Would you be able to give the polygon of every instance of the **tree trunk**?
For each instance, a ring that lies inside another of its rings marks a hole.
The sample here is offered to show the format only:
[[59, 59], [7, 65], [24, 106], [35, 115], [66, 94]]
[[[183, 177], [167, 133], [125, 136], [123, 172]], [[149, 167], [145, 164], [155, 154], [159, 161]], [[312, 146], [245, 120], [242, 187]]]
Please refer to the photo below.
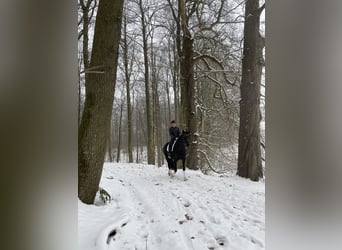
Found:
[[108, 146], [108, 151], [109, 161], [112, 162], [113, 162], [112, 147], [112, 120], [110, 123], [110, 127], [108, 141], [107, 148]]
[[80, 2], [82, 10], [83, 24], [82, 37], [83, 35], [83, 55], [84, 69], [87, 69], [89, 66], [89, 53], [88, 49], [89, 39], [88, 33], [89, 35], [89, 24], [90, 22], [89, 13], [91, 2], [91, 0], [88, 0], [86, 4], [81, 0]]
[[190, 136], [189, 140], [190, 144], [188, 152], [187, 163], [188, 168], [198, 170], [197, 161], [198, 161], [197, 156], [198, 137], [196, 120], [195, 99], [194, 65], [193, 56], [193, 40], [191, 36], [190, 32], [188, 28], [188, 18], [185, 11], [185, 0], [180, 0], [180, 7], [179, 7], [181, 19], [181, 25], [183, 33], [183, 44], [182, 55], [180, 64], [181, 78], [181, 95], [183, 128], [187, 128], [190, 132]]
[[155, 164], [155, 151], [153, 127], [153, 119], [151, 109], [150, 87], [149, 86], [149, 73], [148, 54], [147, 35], [145, 18], [145, 14], [142, 3], [142, 0], [139, 0], [139, 4], [141, 15], [142, 32], [143, 44], [144, 64], [145, 70], [144, 74], [145, 78], [145, 88], [146, 104], [147, 126], [147, 158], [148, 164]]
[[[183, 124], [183, 130], [185, 127], [185, 121], [183, 118], [182, 101], [182, 97], [183, 93], [182, 90], [183, 86], [182, 81], [182, 74], [181, 70], [182, 66], [182, 59], [183, 55], [182, 46], [182, 38], [181, 33], [182, 29], [181, 24], [181, 11], [183, 11], [181, 7], [182, 6], [181, 1], [184, 1], [182, 0], [178, 0], [178, 4], [179, 12], [178, 10], [177, 18], [178, 22], [176, 24], [176, 38], [175, 42], [176, 50], [174, 54], [177, 59], [176, 61], [175, 59], [175, 79], [174, 84], [176, 108], [175, 114], [176, 114], [178, 121], [179, 119], [179, 124]], [[179, 101], [179, 89], [180, 91], [181, 97]], [[185, 15], [185, 10], [183, 7], [184, 11], [184, 17]]]
[[166, 93], [167, 97], [166, 95], [167, 101], [167, 112], [164, 112], [168, 115], [166, 115], [167, 117], [167, 121], [170, 122], [171, 118], [171, 108], [170, 93], [170, 86], [168, 81], [166, 81]]
[[[139, 146], [140, 142], [139, 129], [138, 130], [139, 126], [138, 113], [136, 112], [135, 118], [136, 116], [135, 122], [136, 126], [134, 127], [136, 127], [135, 132], [136, 148], [136, 163], [139, 163]], [[134, 108], [136, 105], [137, 107], [140, 105], [136, 104], [133, 104]]]
[[86, 79], [86, 94], [85, 105], [78, 136], [79, 140], [78, 147], [78, 195], [81, 201], [87, 204], [93, 204], [98, 189], [103, 167], [107, 140], [109, 133], [113, 103], [115, 88], [119, 46], [121, 30], [121, 21], [123, 5], [124, 0], [100, 0], [96, 20], [92, 53], [90, 67], [98, 67], [97, 70], [104, 73], [90, 73]]
[[80, 125], [81, 119], [81, 99], [82, 101], [81, 94], [81, 82], [80, 73], [80, 69], [78, 69], [78, 126]]
[[117, 153], [117, 157], [116, 162], [120, 162], [121, 148], [121, 141], [122, 135], [121, 137], [122, 131], [122, 122], [123, 106], [123, 100], [120, 106], [120, 114], [119, 119], [118, 134], [118, 138]]
[[[152, 94], [152, 117], [154, 126], [153, 127], [153, 131], [154, 145], [157, 145], [157, 134], [158, 130], [157, 125], [156, 103], [156, 94], [157, 96], [156, 89], [157, 84], [156, 79], [156, 71], [155, 58], [153, 44], [153, 36], [151, 36], [151, 76]], [[158, 158], [158, 153], [157, 155], [157, 160]]]
[[238, 157], [238, 175], [244, 177], [249, 178], [254, 181], [258, 181], [263, 176], [262, 169], [260, 142], [260, 93], [261, 71], [261, 66], [259, 60], [261, 51], [259, 37], [259, 21], [260, 17], [259, 0], [247, 0], [245, 8], [244, 48], [243, 50], [242, 69], [242, 79], [240, 89], [241, 93], [240, 108], [239, 148]]
[[[82, 11], [82, 17], [83, 23], [82, 21], [83, 26], [82, 31], [82, 35], [83, 39], [82, 44], [83, 48], [82, 49], [84, 70], [88, 68], [89, 66], [89, 53], [88, 49], [89, 39], [88, 33], [89, 35], [89, 22], [90, 24], [89, 12], [91, 1], [92, 0], [88, 0], [86, 4], [85, 4], [83, 0], [81, 0], [80, 3]], [[78, 121], [79, 121], [78, 125], [80, 125], [81, 119], [81, 100], [82, 102], [81, 95], [81, 88], [80, 73], [79, 76], [79, 83], [78, 87], [79, 95], [78, 116]], [[87, 77], [87, 75], [84, 76]]]
[[162, 157], [161, 132], [161, 125], [160, 112], [160, 108], [158, 90], [158, 86], [157, 82], [158, 82], [157, 76], [158, 78], [156, 63], [156, 57], [153, 51], [152, 42], [151, 43], [151, 51], [152, 71], [152, 79], [153, 99], [153, 110], [154, 114], [155, 134], [155, 143], [157, 147], [157, 162], [159, 167], [161, 167], [162, 161]]
[[123, 47], [123, 54], [125, 71], [126, 85], [127, 108], [127, 116], [128, 142], [128, 147], [127, 145], [129, 159], [129, 163], [133, 163], [133, 158], [132, 139], [132, 109], [131, 105], [130, 88], [130, 75], [129, 68], [128, 64], [129, 64], [128, 57], [128, 53], [127, 32], [127, 24], [126, 17], [124, 17], [124, 26]]
[[[177, 80], [178, 66], [177, 68], [178, 63], [175, 46], [173, 43], [171, 46], [171, 39], [169, 39], [169, 63], [171, 70], [172, 85], [174, 92], [174, 118], [177, 122], [181, 122], [178, 119], [178, 97], [177, 84]], [[168, 111], [169, 119], [167, 120], [171, 120], [171, 112], [170, 101], [169, 88], [169, 84], [167, 81], [167, 87], [166, 85], [167, 91], [168, 107]], [[173, 62], [172, 59], [172, 53], [173, 55]]]
[[195, 102], [195, 93], [193, 65], [193, 58], [192, 39], [186, 35], [184, 38], [183, 43], [184, 59], [185, 63], [184, 67], [185, 71], [184, 73], [186, 94], [185, 101], [183, 104], [185, 104], [185, 116], [187, 127], [191, 133], [190, 136], [190, 145], [188, 155], [188, 168], [193, 169], [198, 169], [197, 162], [197, 154], [198, 138], [196, 117]]
[[[167, 105], [167, 109], [168, 119], [166, 120], [171, 120], [171, 110], [170, 93], [170, 88], [169, 77], [167, 77], [166, 86], [165, 85], [166, 89]], [[172, 82], [174, 81], [173, 76], [173, 65], [171, 57], [171, 49], [170, 51], [171, 43], [169, 38], [169, 58], [168, 56], [169, 61], [169, 65], [172, 70], [171, 69], [172, 78]], [[174, 118], [177, 120], [177, 117]], [[176, 109], [176, 106], [175, 107]]]

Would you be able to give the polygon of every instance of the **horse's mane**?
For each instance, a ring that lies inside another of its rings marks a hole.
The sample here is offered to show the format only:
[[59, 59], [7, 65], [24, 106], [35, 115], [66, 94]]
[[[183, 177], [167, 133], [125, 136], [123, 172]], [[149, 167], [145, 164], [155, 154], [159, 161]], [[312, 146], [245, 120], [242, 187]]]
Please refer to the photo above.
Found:
[[188, 135], [189, 137], [189, 132], [183, 130], [180, 136], [179, 135], [179, 140], [183, 142], [184, 144], [185, 142], [185, 140]]

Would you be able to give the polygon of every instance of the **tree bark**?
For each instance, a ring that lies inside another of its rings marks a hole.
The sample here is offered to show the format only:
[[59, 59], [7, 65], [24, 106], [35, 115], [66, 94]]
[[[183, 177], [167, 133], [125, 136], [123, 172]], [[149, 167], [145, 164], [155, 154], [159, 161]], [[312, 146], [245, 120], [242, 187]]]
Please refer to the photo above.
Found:
[[110, 127], [108, 141], [107, 145], [108, 149], [108, 154], [110, 163], [111, 162], [113, 162], [112, 147], [112, 120], [110, 123]]
[[[181, 1], [183, 0], [178, 0], [178, 6], [179, 10], [177, 16], [178, 20], [176, 24], [176, 41], [175, 39], [176, 49], [177, 53], [175, 53], [175, 58], [177, 58], [177, 60], [175, 60], [175, 83], [174, 87], [176, 92], [175, 99], [177, 107], [177, 111], [176, 114], [180, 123], [180, 124], [184, 124], [185, 120], [183, 119], [182, 100], [182, 81], [181, 64], [183, 55], [182, 46], [182, 38], [181, 34], [182, 30], [181, 23]], [[181, 94], [179, 99], [179, 90]], [[185, 8], [184, 10], [184, 16], [185, 14]]]
[[83, 55], [84, 69], [87, 69], [89, 66], [89, 53], [88, 49], [89, 39], [88, 33], [89, 35], [89, 26], [90, 20], [89, 13], [91, 2], [91, 0], [88, 0], [86, 4], [85, 4], [83, 0], [80, 1], [80, 2], [83, 15], [82, 14], [83, 20], [83, 27], [82, 31], [83, 41]]
[[80, 70], [78, 67], [78, 126], [80, 125], [81, 119], [81, 99], [82, 101], [81, 94], [81, 81], [80, 74]]
[[259, 32], [259, 23], [260, 19], [259, 0], [247, 0], [245, 8], [244, 48], [243, 50], [242, 69], [242, 77], [240, 89], [241, 93], [240, 108], [239, 146], [238, 159], [238, 175], [256, 181], [263, 177], [262, 168], [260, 142], [260, 95], [261, 69], [260, 58], [261, 54]]
[[198, 159], [197, 158], [198, 138], [196, 118], [195, 99], [195, 89], [194, 72], [193, 49], [193, 40], [191, 36], [190, 32], [188, 28], [188, 17], [186, 16], [185, 5], [186, 0], [179, 0], [180, 4], [179, 6], [181, 21], [181, 25], [183, 33], [183, 42], [182, 55], [180, 64], [181, 78], [181, 92], [182, 114], [183, 128], [188, 128], [190, 132], [190, 136], [189, 140], [190, 144], [188, 153], [187, 164], [188, 168], [197, 170], [198, 168], [197, 163]]
[[116, 78], [119, 46], [121, 30], [121, 21], [123, 5], [124, 0], [100, 0], [96, 20], [92, 53], [91, 58], [90, 67], [100, 66], [101, 74], [89, 74], [86, 78], [86, 94], [85, 105], [78, 136], [79, 140], [78, 147], [78, 195], [81, 201], [87, 204], [93, 204], [98, 189], [103, 167], [107, 140], [109, 132], [114, 97]]
[[[80, 0], [80, 3], [82, 11], [82, 22], [83, 26], [82, 31], [82, 35], [83, 39], [82, 43], [83, 65], [86, 70], [89, 66], [89, 53], [88, 49], [89, 39], [88, 33], [89, 35], [89, 22], [90, 24], [89, 12], [90, 8], [91, 0], [88, 0], [86, 4], [85, 5], [84, 0]], [[80, 125], [81, 119], [81, 100], [82, 102], [81, 95], [81, 89], [80, 72], [79, 75], [79, 83], [78, 87], [79, 95], [78, 116], [78, 125]], [[87, 77], [87, 75], [84, 76]]]

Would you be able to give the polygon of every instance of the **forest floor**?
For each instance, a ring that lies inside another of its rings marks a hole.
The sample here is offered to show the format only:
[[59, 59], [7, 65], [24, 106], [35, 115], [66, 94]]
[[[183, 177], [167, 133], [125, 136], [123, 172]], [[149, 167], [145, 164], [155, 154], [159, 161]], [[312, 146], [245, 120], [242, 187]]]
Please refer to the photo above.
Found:
[[167, 175], [168, 169], [164, 166], [159, 168], [151, 165], [116, 163], [105, 163], [100, 185], [113, 197], [110, 203], [103, 205], [97, 197], [96, 205], [86, 205], [79, 201], [78, 218], [79, 230], [78, 245], [80, 250], [92, 249], [101, 250], [105, 249], [158, 250], [218, 250], [223, 249], [236, 250], [265, 249], [265, 182], [254, 182], [237, 176], [225, 177], [204, 175], [199, 171], [186, 170], [187, 181], [183, 180], [183, 171], [179, 170], [172, 179]]

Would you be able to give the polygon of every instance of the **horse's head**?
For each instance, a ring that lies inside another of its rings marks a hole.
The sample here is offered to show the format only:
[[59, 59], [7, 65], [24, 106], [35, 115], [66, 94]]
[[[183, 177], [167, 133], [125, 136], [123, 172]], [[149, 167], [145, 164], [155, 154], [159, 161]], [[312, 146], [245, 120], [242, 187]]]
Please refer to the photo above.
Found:
[[181, 136], [183, 141], [186, 145], [187, 146], [189, 146], [188, 138], [190, 134], [190, 132], [186, 130], [182, 130], [182, 132]]

